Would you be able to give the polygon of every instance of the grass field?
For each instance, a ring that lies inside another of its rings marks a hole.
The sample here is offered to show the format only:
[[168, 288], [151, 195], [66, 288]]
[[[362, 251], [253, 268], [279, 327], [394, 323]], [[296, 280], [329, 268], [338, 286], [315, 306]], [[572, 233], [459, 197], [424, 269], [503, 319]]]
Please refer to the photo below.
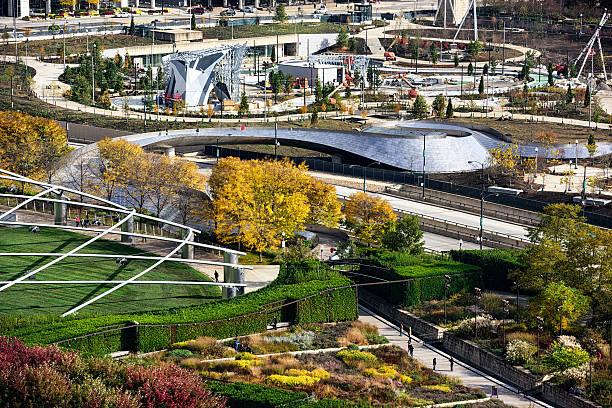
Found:
[[[113, 313], [147, 311], [200, 304], [220, 297], [220, 291], [217, 287], [179, 285], [128, 285], [83, 309], [80, 313]], [[47, 313], [60, 314], [109, 289], [111, 284], [37, 285], [22, 284], [13, 286], [4, 291], [0, 297], [0, 314], [18, 314]], [[125, 280], [135, 275], [154, 263], [154, 261], [130, 260], [127, 266], [122, 267], [116, 263], [114, 258], [67, 258], [36, 275], [36, 280]], [[29, 233], [26, 228], [1, 228], [0, 233], [0, 252], [66, 253], [91, 237], [62, 230], [41, 228], [40, 233]], [[186, 265], [174, 262], [167, 262], [146, 274], [138, 280], [177, 280], [210, 281], [205, 275]], [[5, 281], [14, 279], [49, 262], [51, 258], [41, 257], [0, 257], [0, 280]], [[100, 253], [153, 255], [132, 247], [115, 242], [100, 240], [83, 249], [80, 253]]]
[[338, 33], [341, 27], [340, 25], [332, 23], [310, 23], [290, 24], [266, 24], [251, 26], [221, 27], [209, 27], [200, 29], [203, 33], [204, 38], [211, 39], [219, 39], [246, 38], [279, 35], [294, 34], [311, 34], [334, 33]]

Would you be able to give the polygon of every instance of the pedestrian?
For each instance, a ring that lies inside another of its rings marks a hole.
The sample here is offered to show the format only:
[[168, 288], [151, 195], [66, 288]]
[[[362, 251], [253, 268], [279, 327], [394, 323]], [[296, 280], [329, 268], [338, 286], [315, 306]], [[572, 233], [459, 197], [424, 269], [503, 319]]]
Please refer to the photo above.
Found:
[[414, 348], [412, 344], [410, 342], [408, 345], [408, 348], [411, 358], [413, 357]]
[[454, 368], [454, 359], [451, 355], [449, 362], [450, 362], [450, 371], [452, 372]]
[[85, 227], [88, 227], [90, 223], [89, 215], [87, 214], [86, 213], [85, 223]]
[[273, 329], [276, 330], [277, 328], [277, 316], [274, 316], [274, 318]]
[[433, 369], [435, 372], [436, 368], [437, 360], [434, 356], [433, 361]]
[[239, 349], [240, 343], [237, 338], [236, 338], [234, 342], [234, 347], [237, 352]]
[[80, 221], [80, 219], [78, 215], [77, 215], [75, 219], [75, 226], [78, 227], [79, 227]]
[[215, 282], [217, 282], [218, 284], [219, 280], [218, 282], [219, 275], [216, 269], [214, 273]]

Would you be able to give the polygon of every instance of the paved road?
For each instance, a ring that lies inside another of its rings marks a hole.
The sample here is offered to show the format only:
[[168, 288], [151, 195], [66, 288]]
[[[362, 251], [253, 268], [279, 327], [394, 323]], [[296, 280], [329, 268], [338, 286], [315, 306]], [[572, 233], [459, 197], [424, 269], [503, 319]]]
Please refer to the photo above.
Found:
[[[383, 198], [389, 202], [393, 208], [420, 214], [466, 225], [473, 228], [478, 229], [480, 224], [480, 216], [424, 203], [407, 200], [409, 199], [399, 198], [377, 193], [367, 193], [371, 195]], [[517, 238], [527, 239], [527, 231], [525, 227], [518, 225], [485, 217], [483, 224], [485, 230], [493, 231], [502, 234], [507, 234]], [[361, 190], [340, 186], [336, 186], [337, 195], [349, 196]]]
[[[499, 398], [506, 404], [516, 407], [540, 407], [553, 408], [549, 405], [536, 399], [523, 397], [525, 396], [516, 393], [516, 388], [497, 380], [462, 362], [455, 360], [454, 368], [451, 373], [448, 355], [430, 346], [425, 344], [419, 339], [412, 335], [412, 343], [414, 347], [414, 358], [421, 362], [427, 367], [432, 368], [433, 357], [437, 359], [437, 371], [443, 374], [455, 376], [461, 379], [464, 385], [483, 390], [489, 397], [491, 394], [491, 386], [497, 386]], [[379, 333], [384, 336], [393, 344], [407, 350], [408, 341], [406, 335], [400, 336], [397, 327], [360, 305], [359, 310], [360, 316], [358, 320], [373, 324], [378, 327]]]

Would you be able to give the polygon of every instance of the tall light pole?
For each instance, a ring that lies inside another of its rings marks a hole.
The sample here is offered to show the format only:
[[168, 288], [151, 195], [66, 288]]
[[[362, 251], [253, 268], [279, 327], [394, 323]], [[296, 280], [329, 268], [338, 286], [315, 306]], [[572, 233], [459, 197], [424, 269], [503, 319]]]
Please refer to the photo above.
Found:
[[423, 138], [423, 157], [422, 174], [423, 178], [422, 179], [422, 197], [424, 200], [425, 194], [425, 174], [426, 154], [426, 136], [424, 133]]
[[275, 162], [277, 159], [277, 150], [278, 144], [277, 137], [278, 119], [278, 117], [275, 117], [274, 136], [274, 154]]
[[476, 163], [481, 165], [481, 195], [480, 218], [479, 242], [480, 251], [483, 249], [483, 224], [484, 204], [485, 192], [484, 169], [484, 163], [477, 161], [468, 161], [468, 164], [472, 164]]
[[502, 75], [504, 75], [505, 61], [505, 20], [501, 20], [503, 21], [503, 36], [502, 55]]
[[575, 141], [575, 169], [578, 169], [577, 163], [578, 161], [578, 143], [579, 143], [577, 139]]
[[580, 35], [584, 34], [583, 33], [583, 15], [584, 14], [580, 13]]
[[94, 56], [96, 48], [96, 43], [93, 43], [93, 47], [91, 55], [92, 71], [92, 102], [95, 107], [95, 75]]
[[376, 161], [377, 162], [373, 162], [363, 168], [363, 192], [366, 193], [366, 169], [371, 166], [376, 164], [380, 164], [380, 162]]

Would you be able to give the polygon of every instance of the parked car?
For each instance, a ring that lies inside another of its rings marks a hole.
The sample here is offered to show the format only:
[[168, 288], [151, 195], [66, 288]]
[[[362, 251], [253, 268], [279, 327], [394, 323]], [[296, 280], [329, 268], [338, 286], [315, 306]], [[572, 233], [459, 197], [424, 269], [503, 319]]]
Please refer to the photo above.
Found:
[[223, 10], [220, 14], [222, 16], [235, 16], [236, 13], [234, 9], [225, 9], [227, 10]]
[[191, 15], [192, 14], [195, 14], [200, 15], [205, 13], [207, 11], [202, 7], [195, 7], [190, 10]]
[[314, 12], [314, 14], [328, 14], [328, 11], [326, 7], [324, 6], [317, 9]]
[[250, 6], [247, 6], [240, 10], [241, 11], [247, 13], [254, 13], [254, 8]]
[[126, 12], [122, 12], [115, 14], [114, 17], [119, 18], [125, 18], [130, 17], [130, 13]]

